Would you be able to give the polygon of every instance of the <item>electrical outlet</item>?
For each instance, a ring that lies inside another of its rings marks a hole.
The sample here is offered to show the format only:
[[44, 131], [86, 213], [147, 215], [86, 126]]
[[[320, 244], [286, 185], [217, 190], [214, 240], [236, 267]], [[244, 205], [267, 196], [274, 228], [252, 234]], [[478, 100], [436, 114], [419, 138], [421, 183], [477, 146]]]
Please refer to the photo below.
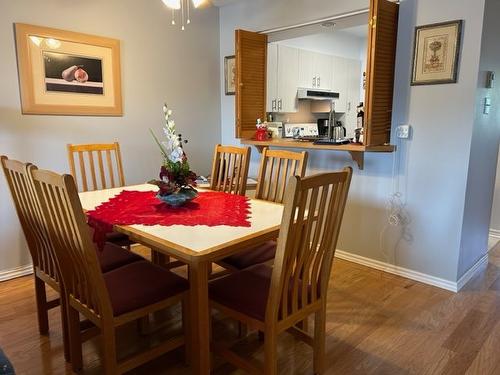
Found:
[[410, 125], [401, 125], [397, 127], [396, 132], [397, 137], [403, 139], [408, 139], [410, 135]]

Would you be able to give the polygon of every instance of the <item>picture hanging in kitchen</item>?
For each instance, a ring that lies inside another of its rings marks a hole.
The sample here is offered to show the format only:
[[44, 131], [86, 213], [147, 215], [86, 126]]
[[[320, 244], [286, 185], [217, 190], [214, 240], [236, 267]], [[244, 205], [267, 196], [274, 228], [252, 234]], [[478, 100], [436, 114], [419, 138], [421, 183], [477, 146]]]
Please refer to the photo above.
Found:
[[15, 24], [18, 67], [22, 109], [22, 114], [80, 115], [99, 116], [119, 116], [123, 115], [121, 92], [120, 52], [120, 40], [44, 27], [24, 24]]
[[234, 55], [232, 56], [226, 56], [224, 60], [225, 74], [225, 94], [228, 95], [235, 95], [235, 91], [236, 85], [235, 81], [236, 77], [236, 72], [235, 57]]
[[419, 85], [456, 83], [458, 78], [459, 62], [463, 21], [461, 20], [447, 22], [420, 26], [416, 27], [412, 78], [411, 85]]

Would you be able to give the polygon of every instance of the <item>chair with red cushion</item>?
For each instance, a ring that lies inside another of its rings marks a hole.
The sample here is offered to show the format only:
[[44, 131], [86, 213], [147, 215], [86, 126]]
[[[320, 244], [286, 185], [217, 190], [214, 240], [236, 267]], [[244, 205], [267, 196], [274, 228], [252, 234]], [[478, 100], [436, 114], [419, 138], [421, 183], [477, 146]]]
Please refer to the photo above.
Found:
[[[352, 174], [352, 168], [347, 168], [340, 172], [321, 174], [301, 179], [297, 176], [291, 177], [285, 195], [285, 207], [277, 245], [277, 249], [274, 267], [263, 264], [256, 265], [212, 281], [209, 286], [210, 299], [212, 307], [229, 316], [247, 325], [264, 333], [265, 356], [263, 369], [231, 352], [230, 348], [216, 342], [213, 343], [214, 351], [223, 356], [227, 361], [252, 373], [277, 374], [277, 336], [286, 330], [313, 347], [314, 358], [313, 365], [315, 374], [322, 374], [325, 369], [325, 323], [327, 290], [336, 246]], [[313, 313], [315, 317], [313, 337], [295, 325], [308, 318]]]
[[63, 297], [66, 301], [67, 311], [71, 363], [74, 371], [78, 371], [83, 367], [81, 337], [79, 315], [83, 315], [99, 329], [102, 340], [104, 373], [112, 375], [126, 372], [169, 351], [184, 345], [184, 335], [174, 337], [144, 351], [121, 360], [117, 359], [116, 344], [116, 329], [129, 322], [141, 319], [152, 313], [180, 303], [184, 304], [187, 297], [188, 281], [158, 266], [145, 261], [134, 262], [105, 273], [101, 271], [97, 252], [91, 238], [73, 177], [69, 175], [61, 175], [48, 171], [38, 170], [31, 165], [28, 170], [42, 213], [43, 224], [48, 231], [64, 286]]
[[[44, 335], [49, 332], [48, 310], [61, 305], [65, 359], [69, 360], [69, 345], [67, 339], [67, 331], [65, 321], [64, 306], [59, 298], [47, 301], [46, 284], [59, 294], [61, 289], [58, 267], [54, 257], [52, 246], [45, 229], [42, 225], [40, 208], [37, 203], [27, 170], [28, 164], [14, 160], [10, 160], [5, 156], [0, 156], [1, 163], [23, 232], [25, 236], [32, 260], [34, 269], [35, 291], [39, 332]], [[113, 244], [107, 243], [104, 249], [97, 253], [102, 271], [106, 272], [130, 263], [145, 260], [141, 257]]]
[[[264, 148], [262, 154], [256, 191], [255, 198], [282, 204], [288, 178], [294, 176], [304, 177], [306, 170], [308, 156], [308, 152], [294, 152], [283, 150], [271, 150]], [[241, 270], [257, 264], [269, 262], [274, 259], [276, 251], [276, 241], [269, 241], [261, 245], [256, 246], [223, 259], [217, 263], [230, 271]]]

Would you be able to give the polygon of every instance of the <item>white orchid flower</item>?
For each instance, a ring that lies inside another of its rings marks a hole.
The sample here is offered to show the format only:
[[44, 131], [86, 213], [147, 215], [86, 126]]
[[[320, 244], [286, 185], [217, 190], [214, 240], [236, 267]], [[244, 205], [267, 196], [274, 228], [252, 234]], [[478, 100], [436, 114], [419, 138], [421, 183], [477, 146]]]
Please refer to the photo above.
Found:
[[176, 162], [181, 162], [184, 154], [184, 152], [181, 147], [176, 147], [171, 153], [169, 156], [169, 160], [175, 163]]

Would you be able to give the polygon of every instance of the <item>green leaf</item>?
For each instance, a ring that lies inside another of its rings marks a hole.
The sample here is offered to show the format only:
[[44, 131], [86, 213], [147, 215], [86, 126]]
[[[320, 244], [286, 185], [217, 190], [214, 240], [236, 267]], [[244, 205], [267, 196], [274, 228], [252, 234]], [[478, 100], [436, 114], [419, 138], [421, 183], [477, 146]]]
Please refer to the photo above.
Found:
[[160, 149], [161, 153], [163, 154], [164, 158], [168, 160], [168, 156], [166, 151], [150, 127], [150, 132], [153, 138]]

